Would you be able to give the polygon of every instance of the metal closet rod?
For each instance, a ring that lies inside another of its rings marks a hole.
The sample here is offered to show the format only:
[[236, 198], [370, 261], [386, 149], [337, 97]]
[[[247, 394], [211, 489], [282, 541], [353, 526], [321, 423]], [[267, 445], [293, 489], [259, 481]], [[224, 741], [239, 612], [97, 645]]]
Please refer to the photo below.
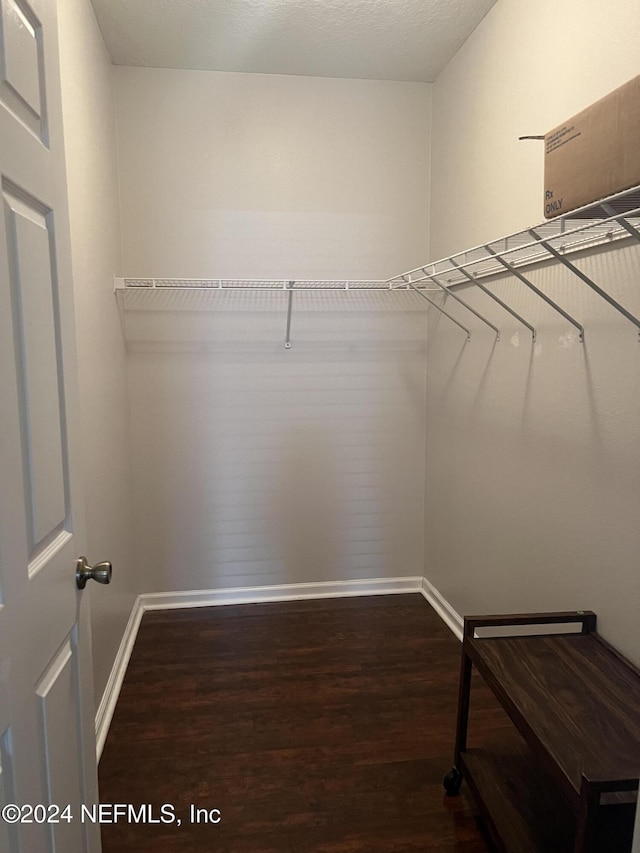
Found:
[[[497, 329], [451, 290], [452, 283], [443, 284], [435, 277], [453, 273], [460, 274], [479, 288], [530, 330], [535, 342], [537, 330], [481, 283], [478, 278], [497, 274], [502, 267], [524, 284], [577, 329], [580, 341], [584, 341], [584, 328], [578, 321], [530, 281], [520, 270], [518, 266], [552, 258], [560, 262], [571, 272], [638, 328], [640, 341], [640, 319], [623, 306], [567, 258], [563, 252], [569, 249], [576, 250], [585, 244], [614, 239], [614, 232], [605, 230], [607, 225], [617, 224], [629, 235], [640, 242], [640, 229], [629, 220], [640, 216], [640, 206], [624, 212], [616, 211], [616, 203], [630, 196], [638, 196], [640, 188], [636, 187], [537, 226], [411, 270], [389, 280], [394, 289], [400, 289], [428, 279], [463, 305], [491, 327]], [[609, 216], [577, 225], [569, 230], [564, 227], [567, 222], [574, 222], [577, 214], [583, 215], [600, 209]], [[516, 258], [511, 264], [505, 257], [517, 252], [521, 255], [529, 249], [543, 249], [534, 255]], [[576, 235], [585, 235], [585, 240], [566, 246], [566, 239]], [[526, 242], [509, 247], [509, 241], [526, 235]], [[558, 225], [558, 232], [546, 235], [540, 231]], [[477, 273], [469, 270], [481, 263], [485, 267]], [[495, 261], [497, 266], [486, 267], [487, 260]], [[558, 239], [565, 241], [559, 248], [553, 245]], [[470, 253], [476, 256], [467, 261]]]

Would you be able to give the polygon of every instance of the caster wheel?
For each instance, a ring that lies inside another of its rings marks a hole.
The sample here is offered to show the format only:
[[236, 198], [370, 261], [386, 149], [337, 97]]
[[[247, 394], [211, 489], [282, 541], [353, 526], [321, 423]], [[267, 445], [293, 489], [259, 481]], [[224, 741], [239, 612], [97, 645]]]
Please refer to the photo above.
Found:
[[447, 796], [456, 796], [459, 794], [463, 778], [461, 772], [454, 766], [446, 775], [443, 780], [443, 783]]

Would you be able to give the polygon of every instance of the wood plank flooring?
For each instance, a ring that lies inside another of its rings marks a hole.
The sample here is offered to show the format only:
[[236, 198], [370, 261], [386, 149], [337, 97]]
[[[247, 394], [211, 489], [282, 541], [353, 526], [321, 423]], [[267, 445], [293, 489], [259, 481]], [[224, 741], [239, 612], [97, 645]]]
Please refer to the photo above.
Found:
[[[460, 652], [459, 643], [420, 595], [394, 595], [150, 612], [144, 616], [99, 767], [101, 802], [150, 804], [153, 818], [159, 819], [161, 804], [172, 804], [182, 825], [123, 822], [102, 825], [103, 853], [203, 853], [414, 853], [418, 851], [485, 853], [490, 849], [467, 798], [445, 798], [441, 780], [452, 764]], [[499, 725], [495, 704], [487, 689], [474, 683], [473, 697], [476, 725], [481, 730]], [[190, 807], [221, 812], [219, 824], [191, 823]]]

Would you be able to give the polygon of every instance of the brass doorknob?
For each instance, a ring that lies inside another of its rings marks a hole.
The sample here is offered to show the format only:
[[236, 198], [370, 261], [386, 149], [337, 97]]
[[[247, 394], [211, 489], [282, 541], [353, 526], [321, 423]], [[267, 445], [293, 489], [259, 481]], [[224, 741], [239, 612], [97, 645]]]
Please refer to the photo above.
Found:
[[88, 580], [94, 580], [101, 584], [110, 584], [112, 575], [112, 564], [108, 561], [103, 561], [98, 563], [94, 566], [89, 565], [86, 557], [81, 557], [77, 560], [76, 567], [76, 583], [78, 589], [84, 589]]

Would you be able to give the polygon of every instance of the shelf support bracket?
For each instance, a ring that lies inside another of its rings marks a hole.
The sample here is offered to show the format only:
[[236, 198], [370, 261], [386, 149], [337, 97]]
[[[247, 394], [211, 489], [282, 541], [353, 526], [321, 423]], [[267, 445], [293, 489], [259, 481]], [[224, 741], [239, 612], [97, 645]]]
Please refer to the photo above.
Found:
[[287, 349], [291, 348], [290, 334], [293, 302], [293, 290], [295, 282], [291, 280], [287, 284], [286, 289], [288, 292], [287, 315], [286, 326], [286, 331], [284, 347]]
[[[541, 246], [568, 269], [573, 273], [620, 313], [637, 327], [640, 335], [640, 320], [632, 314], [577, 267], [565, 257], [547, 241], [540, 237], [534, 229], [530, 229], [529, 232], [535, 239], [539, 241]], [[629, 226], [633, 231], [635, 231], [634, 226]]]
[[491, 328], [496, 334], [496, 341], [500, 341], [500, 330], [466, 302], [459, 297], [447, 287], [440, 282], [435, 276], [427, 272], [425, 268], [420, 268], [428, 280], [432, 282], [452, 298], [462, 305], [479, 319]]
[[443, 314], [455, 324], [466, 332], [467, 336], [467, 342], [471, 340], [471, 331], [460, 323], [447, 312], [420, 290], [414, 286], [413, 282], [405, 280], [407, 286], [424, 299], [441, 313]]
[[601, 206], [609, 216], [613, 217], [618, 224], [637, 240], [640, 241], [640, 233], [636, 227], [629, 222], [627, 220], [624, 215], [619, 214], [612, 206], [607, 203], [602, 203]]
[[536, 341], [536, 328], [526, 321], [509, 306], [498, 297], [464, 268], [456, 262], [454, 258], [449, 258], [450, 263], [460, 271], [469, 281], [480, 289], [501, 306], [505, 310], [517, 320], [530, 330], [532, 337], [532, 342]]
[[528, 287], [545, 302], [562, 316], [578, 330], [579, 334], [579, 341], [584, 342], [584, 328], [576, 320], [553, 301], [518, 270], [492, 249], [490, 245], [484, 245], [485, 250], [501, 264], [506, 269]]

